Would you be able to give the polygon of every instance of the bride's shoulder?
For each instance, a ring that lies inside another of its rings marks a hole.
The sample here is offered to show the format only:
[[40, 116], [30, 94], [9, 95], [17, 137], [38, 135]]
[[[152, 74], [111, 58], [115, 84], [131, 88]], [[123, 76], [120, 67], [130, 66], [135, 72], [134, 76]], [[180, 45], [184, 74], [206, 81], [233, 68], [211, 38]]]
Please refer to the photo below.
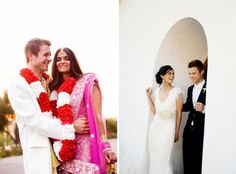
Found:
[[154, 97], [157, 96], [160, 90], [160, 87], [158, 86], [155, 87], [151, 90], [153, 91], [152, 94]]
[[174, 87], [174, 89], [178, 95], [183, 93], [181, 89], [182, 88], [177, 87]]
[[155, 92], [160, 90], [160, 88], [161, 87], [157, 86], [153, 88], [153, 92]]

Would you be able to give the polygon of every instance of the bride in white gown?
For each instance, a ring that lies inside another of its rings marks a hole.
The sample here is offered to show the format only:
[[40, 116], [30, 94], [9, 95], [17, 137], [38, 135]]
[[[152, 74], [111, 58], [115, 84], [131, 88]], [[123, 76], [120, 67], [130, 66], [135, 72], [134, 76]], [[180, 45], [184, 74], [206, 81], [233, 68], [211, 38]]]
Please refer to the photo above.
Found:
[[149, 87], [146, 91], [147, 96], [150, 109], [154, 115], [154, 117], [151, 123], [149, 130], [147, 142], [147, 149], [149, 165], [146, 170], [149, 170], [144, 173], [155, 174], [172, 174], [173, 170], [171, 164], [171, 158], [174, 142], [177, 142], [179, 139], [179, 132], [181, 123], [182, 115], [182, 108], [183, 100], [182, 93], [180, 89], [171, 85], [174, 79], [174, 71], [172, 67], [168, 65], [164, 65], [166, 66], [162, 66], [156, 75], [156, 82], [161, 85], [153, 91]]

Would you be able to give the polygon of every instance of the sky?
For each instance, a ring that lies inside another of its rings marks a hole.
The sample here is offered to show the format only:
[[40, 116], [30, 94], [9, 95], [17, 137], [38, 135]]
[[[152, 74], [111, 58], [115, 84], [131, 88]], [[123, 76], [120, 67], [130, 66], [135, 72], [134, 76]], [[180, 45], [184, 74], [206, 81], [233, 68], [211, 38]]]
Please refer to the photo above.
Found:
[[118, 115], [118, 68], [119, 63], [118, 42], [118, 1], [114, 0], [27, 0], [9, 0], [0, 2], [0, 61], [0, 94], [5, 90], [19, 70], [26, 66], [24, 51], [24, 47], [27, 41], [36, 37], [43, 38], [51, 41], [52, 58], [57, 48], [68, 47], [72, 49], [76, 55], [83, 72], [94, 72], [98, 77], [103, 95], [103, 115], [107, 117], [117, 117]]

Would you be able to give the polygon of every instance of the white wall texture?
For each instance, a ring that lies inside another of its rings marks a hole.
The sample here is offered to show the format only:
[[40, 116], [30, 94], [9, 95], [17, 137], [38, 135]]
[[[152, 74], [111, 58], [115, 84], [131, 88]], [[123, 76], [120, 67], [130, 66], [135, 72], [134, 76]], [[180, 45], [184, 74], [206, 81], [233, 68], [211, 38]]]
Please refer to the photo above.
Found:
[[[232, 174], [236, 173], [236, 136], [235, 137], [236, 128], [235, 124], [236, 120], [235, 100], [236, 96], [236, 91], [235, 72], [236, 62], [235, 58], [236, 54], [234, 50], [236, 38], [236, 1], [230, 0], [221, 1], [201, 0], [197, 1], [191, 0], [178, 0], [174, 1], [168, 0], [120, 0], [120, 88], [119, 147], [120, 158], [119, 171], [122, 174], [130, 174], [134, 172], [141, 158], [144, 148], [149, 112], [145, 92], [146, 87], [154, 85], [154, 75], [159, 67], [164, 64], [171, 64], [175, 70], [176, 76], [175, 81], [175, 85], [180, 87], [186, 96], [187, 87], [192, 83], [188, 80], [187, 67], [188, 62], [193, 59], [198, 58], [204, 61], [206, 56], [208, 56], [208, 74], [207, 95], [204, 149], [203, 160], [203, 174], [221, 174], [223, 173]], [[184, 115], [183, 126], [187, 115]]]

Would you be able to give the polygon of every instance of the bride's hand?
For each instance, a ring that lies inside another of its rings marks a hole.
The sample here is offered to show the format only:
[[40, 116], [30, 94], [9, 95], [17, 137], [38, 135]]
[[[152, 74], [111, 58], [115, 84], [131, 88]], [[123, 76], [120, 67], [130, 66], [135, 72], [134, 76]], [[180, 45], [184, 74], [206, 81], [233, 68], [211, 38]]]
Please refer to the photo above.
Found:
[[110, 150], [105, 150], [104, 153], [107, 163], [112, 163], [110, 164], [117, 162], [117, 157], [115, 153], [111, 150], [109, 149]]
[[179, 131], [176, 131], [175, 133], [175, 137], [174, 142], [176, 143], [179, 139]]
[[151, 97], [152, 93], [152, 91], [151, 87], [150, 87], [146, 89], [146, 93], [148, 97]]

